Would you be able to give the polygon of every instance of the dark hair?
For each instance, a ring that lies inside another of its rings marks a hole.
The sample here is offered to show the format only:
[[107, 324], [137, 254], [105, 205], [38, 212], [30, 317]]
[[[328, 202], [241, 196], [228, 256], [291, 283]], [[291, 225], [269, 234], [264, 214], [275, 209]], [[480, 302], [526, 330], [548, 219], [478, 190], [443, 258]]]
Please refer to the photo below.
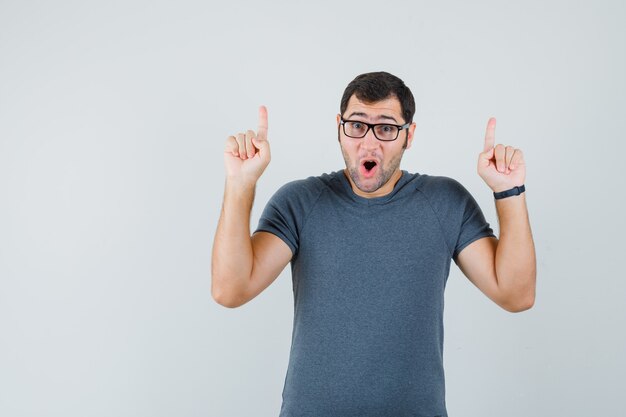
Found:
[[373, 103], [394, 96], [399, 100], [401, 106], [402, 114], [406, 123], [412, 122], [415, 111], [415, 103], [413, 95], [410, 90], [401, 79], [387, 72], [371, 72], [359, 75], [352, 81], [348, 85], [344, 91], [340, 106], [340, 112], [342, 116], [346, 110], [350, 98], [354, 95], [360, 100], [367, 103]]

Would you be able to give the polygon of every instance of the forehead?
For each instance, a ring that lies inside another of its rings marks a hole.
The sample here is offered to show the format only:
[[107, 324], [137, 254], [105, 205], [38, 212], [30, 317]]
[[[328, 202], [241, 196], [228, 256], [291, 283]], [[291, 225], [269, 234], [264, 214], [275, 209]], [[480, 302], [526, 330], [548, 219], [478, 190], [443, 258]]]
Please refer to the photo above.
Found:
[[399, 122], [403, 120], [401, 105], [398, 99], [394, 96], [375, 102], [364, 102], [358, 99], [356, 95], [352, 95], [347, 104], [345, 114], [342, 116], [347, 117], [354, 113], [361, 113], [372, 119], [376, 119], [382, 116], [392, 117]]

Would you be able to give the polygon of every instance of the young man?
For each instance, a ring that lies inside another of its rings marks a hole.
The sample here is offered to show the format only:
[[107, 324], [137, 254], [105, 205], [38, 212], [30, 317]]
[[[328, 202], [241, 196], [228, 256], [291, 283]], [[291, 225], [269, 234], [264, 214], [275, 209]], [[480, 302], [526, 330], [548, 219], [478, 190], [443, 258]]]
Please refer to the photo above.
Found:
[[255, 233], [250, 237], [249, 221], [255, 185], [271, 158], [267, 135], [267, 109], [260, 107], [258, 132], [249, 131], [227, 138], [225, 153], [226, 177], [224, 203], [214, 242], [212, 262], [212, 295], [219, 304], [235, 308], [258, 296], [291, 261], [295, 305], [291, 352], [283, 393], [281, 416], [446, 416], [443, 358], [443, 321], [444, 291], [452, 259], [481, 291], [507, 311], [516, 312], [531, 308], [535, 297], [535, 255], [523, 189], [526, 168], [521, 150], [495, 143], [495, 118], [488, 121], [483, 151], [478, 157], [478, 173], [494, 192], [500, 227], [500, 239], [496, 238], [474, 199], [462, 185], [451, 178], [409, 173], [399, 169], [403, 153], [410, 148], [415, 132], [413, 95], [401, 79], [384, 72], [358, 75], [345, 90], [337, 119], [339, 142], [347, 166], [344, 170], [291, 182], [279, 189], [266, 206]]

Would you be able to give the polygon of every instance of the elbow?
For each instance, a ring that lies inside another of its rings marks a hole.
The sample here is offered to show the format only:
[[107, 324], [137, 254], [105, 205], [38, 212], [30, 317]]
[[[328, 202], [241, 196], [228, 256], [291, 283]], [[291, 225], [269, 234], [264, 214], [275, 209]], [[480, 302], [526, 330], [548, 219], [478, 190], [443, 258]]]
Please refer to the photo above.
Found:
[[525, 311], [530, 309], [534, 306], [535, 302], [535, 295], [533, 291], [533, 294], [529, 295], [525, 297], [521, 297], [500, 303], [500, 306], [505, 310], [512, 313], [517, 313]]
[[528, 310], [532, 308], [534, 304], [534, 298], [533, 300], [524, 302], [525, 303], [520, 303], [513, 305], [503, 305], [502, 308], [509, 312], [513, 313], [517, 313], [522, 312]]
[[242, 306], [245, 302], [242, 297], [227, 296], [226, 294], [212, 291], [212, 297], [215, 302], [220, 305], [224, 307], [233, 309]]
[[223, 297], [217, 296], [214, 295], [213, 298], [216, 303], [224, 307], [233, 309], [241, 306], [243, 303], [238, 301], [234, 299], [228, 299]]
[[214, 301], [218, 304], [224, 307], [231, 308], [236, 308], [241, 306], [246, 303], [245, 297], [234, 293], [233, 291], [227, 291], [223, 288], [218, 287], [215, 283], [215, 275], [213, 275], [212, 284], [211, 294]]
[[525, 284], [515, 290], [502, 294], [498, 304], [505, 310], [512, 313], [519, 313], [530, 309], [535, 305], [536, 285], [536, 272], [533, 270], [531, 274], [527, 276]]

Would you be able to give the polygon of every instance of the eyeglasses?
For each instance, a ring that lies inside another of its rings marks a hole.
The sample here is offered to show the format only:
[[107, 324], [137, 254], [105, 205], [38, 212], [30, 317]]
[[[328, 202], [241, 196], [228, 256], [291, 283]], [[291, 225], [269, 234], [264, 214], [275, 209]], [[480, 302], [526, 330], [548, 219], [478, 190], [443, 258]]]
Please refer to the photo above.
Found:
[[360, 121], [346, 120], [341, 119], [339, 124], [343, 126], [344, 135], [353, 138], [364, 138], [371, 128], [372, 129], [376, 138], [381, 141], [393, 141], [397, 139], [400, 131], [409, 127], [411, 123], [407, 123], [403, 125], [385, 124], [371, 124]]

